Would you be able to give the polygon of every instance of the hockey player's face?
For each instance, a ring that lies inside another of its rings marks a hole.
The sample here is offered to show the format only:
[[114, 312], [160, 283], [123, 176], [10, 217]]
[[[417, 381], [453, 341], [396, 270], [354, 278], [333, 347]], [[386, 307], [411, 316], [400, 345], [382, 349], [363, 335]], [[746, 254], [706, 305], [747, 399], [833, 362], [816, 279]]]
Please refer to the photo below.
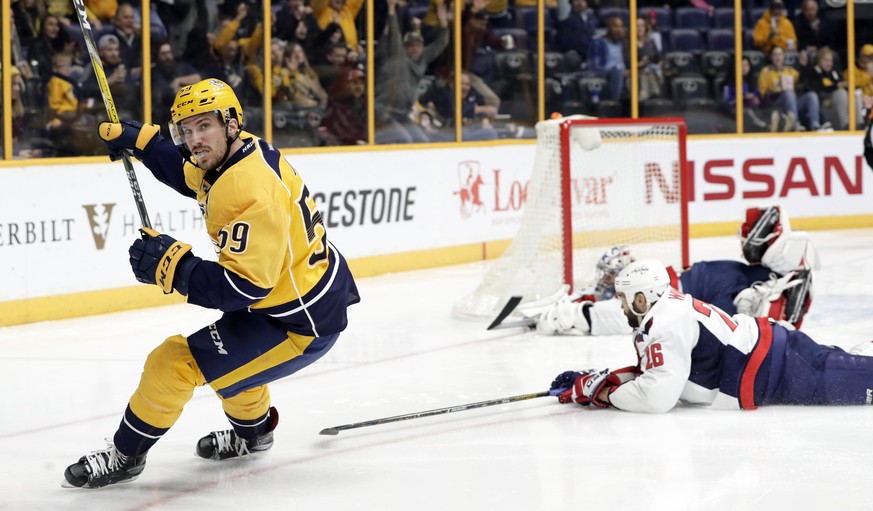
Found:
[[189, 151], [196, 157], [197, 166], [207, 171], [217, 168], [221, 163], [227, 149], [227, 141], [223, 124], [212, 113], [204, 113], [181, 121], [181, 134]]
[[638, 315], [631, 310], [631, 306], [628, 302], [624, 293], [618, 292], [615, 296], [620, 299], [622, 304], [622, 308], [625, 315], [628, 321], [629, 326], [634, 329], [639, 328], [640, 324], [640, 319]]

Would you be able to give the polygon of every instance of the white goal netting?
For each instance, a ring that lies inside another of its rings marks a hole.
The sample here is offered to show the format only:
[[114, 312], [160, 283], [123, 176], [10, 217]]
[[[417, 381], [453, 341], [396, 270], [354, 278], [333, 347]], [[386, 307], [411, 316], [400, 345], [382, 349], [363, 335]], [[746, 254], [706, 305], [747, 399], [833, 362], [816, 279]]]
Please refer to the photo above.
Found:
[[[631, 120], [616, 119], [600, 120], [581, 116], [538, 122], [535, 162], [528, 188], [526, 205], [519, 230], [506, 251], [495, 262], [474, 291], [454, 305], [453, 312], [457, 317], [490, 318], [496, 315], [512, 295], [522, 295], [527, 302], [555, 294], [570, 274], [574, 289], [586, 286], [593, 281], [596, 262], [607, 249], [618, 244], [630, 244], [637, 258], [658, 258], [668, 265], [682, 266], [687, 263], [683, 246], [687, 247], [687, 230], [683, 230], [682, 188], [684, 181], [679, 147], [684, 144], [684, 129], [679, 122], [655, 119]], [[565, 250], [565, 221], [571, 221], [569, 240], [573, 250]], [[568, 131], [567, 143], [562, 145], [562, 123]], [[564, 168], [562, 154], [568, 154], [568, 168]]]

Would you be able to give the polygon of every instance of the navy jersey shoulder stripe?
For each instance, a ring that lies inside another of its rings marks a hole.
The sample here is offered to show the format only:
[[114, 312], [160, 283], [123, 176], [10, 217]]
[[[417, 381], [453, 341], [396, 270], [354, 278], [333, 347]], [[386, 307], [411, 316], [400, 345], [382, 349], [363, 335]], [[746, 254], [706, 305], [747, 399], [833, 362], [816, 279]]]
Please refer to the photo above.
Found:
[[265, 141], [261, 139], [258, 139], [258, 145], [264, 160], [273, 171], [281, 178], [280, 165], [281, 153]]

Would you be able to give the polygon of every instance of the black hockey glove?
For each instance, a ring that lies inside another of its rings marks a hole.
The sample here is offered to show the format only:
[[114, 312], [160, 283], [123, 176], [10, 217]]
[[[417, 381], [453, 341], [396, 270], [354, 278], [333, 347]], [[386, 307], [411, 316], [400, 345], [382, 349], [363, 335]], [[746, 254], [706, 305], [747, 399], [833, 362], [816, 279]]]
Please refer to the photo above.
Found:
[[166, 295], [172, 293], [174, 286], [182, 295], [187, 295], [188, 279], [194, 267], [200, 259], [190, 254], [191, 245], [180, 242], [168, 235], [159, 233], [150, 228], [142, 228], [143, 238], [135, 240], [129, 250], [130, 262], [134, 275], [139, 282], [159, 285]]

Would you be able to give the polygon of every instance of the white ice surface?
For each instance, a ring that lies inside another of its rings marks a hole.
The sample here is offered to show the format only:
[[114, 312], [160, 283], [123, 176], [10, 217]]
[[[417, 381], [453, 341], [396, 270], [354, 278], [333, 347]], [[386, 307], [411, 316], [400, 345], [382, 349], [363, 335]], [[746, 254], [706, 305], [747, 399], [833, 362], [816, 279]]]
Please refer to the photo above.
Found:
[[[719, 411], [682, 407], [660, 417], [558, 404], [552, 397], [342, 432], [334, 437], [318, 435], [324, 427], [545, 390], [554, 376], [566, 369], [616, 367], [636, 362], [627, 337], [547, 338], [515, 330], [485, 331], [484, 325], [451, 319], [450, 304], [475, 286], [487, 262], [359, 280], [362, 302], [350, 309], [350, 325], [330, 354], [312, 366], [270, 386], [281, 417], [273, 450], [257, 459], [214, 462], [194, 457], [194, 443], [203, 433], [228, 427], [217, 400], [208, 389], [199, 389], [174, 428], [150, 451], [145, 473], [135, 482], [99, 490], [62, 489], [59, 485], [65, 467], [112, 436], [149, 351], [170, 334], [189, 334], [217, 316], [216, 312], [182, 305], [0, 329], [0, 510], [273, 510], [547, 510], [870, 510], [873, 498], [873, 410], [866, 407], [771, 407], [749, 412]], [[824, 265], [816, 277], [816, 296], [805, 329], [818, 342], [848, 347], [873, 337], [873, 230], [813, 232]], [[692, 259], [736, 258], [739, 243], [732, 237], [692, 241]]]

